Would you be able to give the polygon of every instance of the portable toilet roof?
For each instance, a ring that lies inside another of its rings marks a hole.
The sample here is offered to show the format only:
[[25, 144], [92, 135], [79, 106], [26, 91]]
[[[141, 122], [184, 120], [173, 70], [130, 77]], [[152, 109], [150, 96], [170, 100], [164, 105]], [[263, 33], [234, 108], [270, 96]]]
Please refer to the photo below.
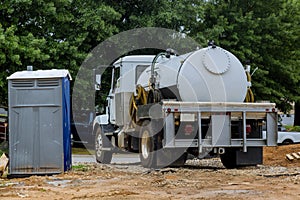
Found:
[[72, 78], [68, 70], [62, 69], [53, 69], [51, 70], [45, 70], [27, 71], [20, 71], [16, 72], [7, 78], [8, 80], [17, 79], [35, 79], [52, 78], [59, 78], [68, 77], [70, 81]]

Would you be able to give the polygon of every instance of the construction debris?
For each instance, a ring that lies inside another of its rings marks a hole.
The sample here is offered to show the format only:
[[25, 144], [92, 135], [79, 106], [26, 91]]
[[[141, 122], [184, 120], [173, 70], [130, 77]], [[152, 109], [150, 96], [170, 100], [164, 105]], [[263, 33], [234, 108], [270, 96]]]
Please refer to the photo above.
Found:
[[286, 154], [286, 159], [290, 161], [292, 161], [300, 159], [300, 152], [296, 153], [294, 153]]
[[9, 159], [7, 157], [5, 154], [4, 152], [0, 158], [0, 176], [2, 176], [5, 171], [8, 164]]

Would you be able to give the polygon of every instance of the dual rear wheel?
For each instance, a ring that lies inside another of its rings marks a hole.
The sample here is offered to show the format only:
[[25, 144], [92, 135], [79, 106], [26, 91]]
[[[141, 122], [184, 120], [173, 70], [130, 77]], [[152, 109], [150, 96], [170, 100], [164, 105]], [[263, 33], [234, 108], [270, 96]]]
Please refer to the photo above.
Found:
[[159, 122], [154, 121], [146, 121], [144, 122], [140, 131], [140, 140], [139, 144], [141, 165], [147, 168], [160, 168], [170, 166], [183, 166], [187, 158], [187, 154], [184, 149], [167, 149], [163, 148], [162, 142], [163, 134], [162, 127]]

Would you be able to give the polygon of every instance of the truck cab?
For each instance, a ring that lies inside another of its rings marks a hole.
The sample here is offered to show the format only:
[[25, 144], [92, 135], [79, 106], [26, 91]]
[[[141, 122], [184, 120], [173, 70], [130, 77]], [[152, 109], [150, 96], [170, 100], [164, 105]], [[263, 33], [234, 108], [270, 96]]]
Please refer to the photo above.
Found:
[[149, 56], [146, 55], [142, 56], [128, 56], [118, 59], [113, 65], [112, 85], [107, 99], [108, 103], [109, 117], [109, 123], [119, 126], [123, 126], [128, 125], [129, 121], [129, 109], [128, 111], [129, 100], [133, 92], [135, 92], [136, 88], [135, 86], [139, 77], [144, 70], [150, 66], [154, 56], [149, 55]]

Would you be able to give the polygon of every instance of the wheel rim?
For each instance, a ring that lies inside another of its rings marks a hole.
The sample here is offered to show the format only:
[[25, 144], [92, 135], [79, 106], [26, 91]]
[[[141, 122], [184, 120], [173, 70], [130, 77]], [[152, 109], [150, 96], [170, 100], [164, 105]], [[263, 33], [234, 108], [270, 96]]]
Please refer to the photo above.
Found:
[[146, 130], [145, 130], [142, 135], [141, 150], [142, 155], [144, 159], [147, 159], [149, 157], [150, 151], [150, 143], [149, 132]]
[[99, 158], [101, 155], [102, 150], [103, 146], [103, 139], [101, 134], [98, 134], [96, 141], [96, 153]]

